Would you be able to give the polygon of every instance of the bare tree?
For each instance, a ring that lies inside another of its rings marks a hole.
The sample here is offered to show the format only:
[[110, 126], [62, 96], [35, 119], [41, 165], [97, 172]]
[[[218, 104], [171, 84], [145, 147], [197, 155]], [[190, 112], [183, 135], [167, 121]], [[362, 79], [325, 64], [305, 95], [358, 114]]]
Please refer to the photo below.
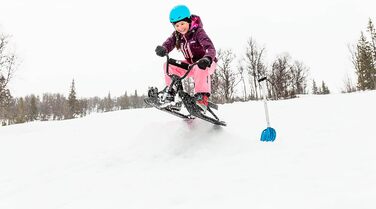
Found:
[[211, 97], [210, 95], [211, 100], [215, 103], [222, 103], [221, 94], [220, 84], [221, 80], [219, 76], [219, 74], [218, 70], [215, 70], [213, 74], [211, 76]]
[[220, 80], [220, 87], [222, 95], [223, 102], [225, 103], [232, 102], [233, 98], [233, 95], [235, 91], [236, 79], [236, 73], [232, 70], [231, 65], [235, 57], [235, 54], [230, 50], [219, 50], [218, 53], [218, 62], [217, 69]]
[[359, 60], [359, 53], [356, 46], [352, 45], [348, 45], [348, 49], [350, 53], [351, 57], [351, 61], [356, 72], [361, 68], [360, 63], [358, 60]]
[[248, 73], [251, 89], [250, 94], [251, 98], [258, 99], [259, 97], [259, 90], [257, 79], [266, 75], [266, 67], [264, 63], [263, 64], [263, 59], [265, 48], [259, 48], [257, 45], [256, 41], [251, 38], [247, 41], [247, 45], [245, 57], [245, 63], [246, 61], [245, 67]]
[[293, 95], [298, 94], [304, 94], [306, 93], [307, 83], [308, 69], [302, 62], [296, 61], [295, 62], [291, 67], [291, 75], [292, 89], [292, 93]]
[[[118, 106], [120, 110], [127, 109], [131, 108], [130, 107], [130, 99], [129, 99], [127, 91], [125, 91], [124, 95], [121, 95], [123, 96], [117, 98], [116, 100], [117, 102], [117, 106]], [[90, 106], [92, 105], [89, 105], [89, 108], [91, 108]], [[89, 101], [90, 103], [90, 100]]]
[[285, 98], [289, 98], [289, 85], [291, 85], [291, 81], [290, 83], [291, 77], [290, 69], [291, 65], [289, 64], [291, 57], [287, 54], [279, 56], [274, 62], [273, 61], [271, 74], [269, 77], [269, 81], [271, 82], [273, 89], [273, 98], [276, 99]]
[[344, 90], [343, 88], [341, 92], [344, 93], [348, 93], [355, 92], [357, 90], [355, 85], [351, 79], [350, 79], [349, 75], [346, 75], [346, 76], [343, 81], [344, 83]]
[[245, 70], [243, 66], [242, 67], [241, 62], [238, 66], [238, 74], [240, 78], [240, 81], [238, 82], [242, 82], [243, 86], [243, 91], [244, 95], [243, 97], [243, 101], [247, 101], [247, 92], [245, 80], [244, 75]]

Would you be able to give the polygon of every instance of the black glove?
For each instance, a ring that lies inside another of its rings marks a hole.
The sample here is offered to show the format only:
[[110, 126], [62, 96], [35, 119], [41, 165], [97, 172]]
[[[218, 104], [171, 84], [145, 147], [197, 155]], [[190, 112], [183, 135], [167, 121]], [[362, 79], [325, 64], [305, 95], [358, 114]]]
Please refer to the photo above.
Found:
[[197, 64], [200, 69], [204, 70], [211, 65], [211, 61], [210, 58], [206, 57], [201, 58], [200, 60], [198, 60]]
[[167, 50], [162, 46], [157, 46], [155, 50], [155, 51], [158, 56], [163, 57], [167, 54]]

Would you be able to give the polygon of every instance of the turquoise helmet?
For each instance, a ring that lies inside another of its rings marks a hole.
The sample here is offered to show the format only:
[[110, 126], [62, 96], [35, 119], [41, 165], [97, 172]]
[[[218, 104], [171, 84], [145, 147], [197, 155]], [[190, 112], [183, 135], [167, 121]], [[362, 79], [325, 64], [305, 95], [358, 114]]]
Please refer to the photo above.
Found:
[[190, 11], [187, 6], [183, 5], [178, 5], [171, 9], [169, 17], [171, 23], [173, 23], [177, 22], [186, 18], [190, 18], [191, 14]]

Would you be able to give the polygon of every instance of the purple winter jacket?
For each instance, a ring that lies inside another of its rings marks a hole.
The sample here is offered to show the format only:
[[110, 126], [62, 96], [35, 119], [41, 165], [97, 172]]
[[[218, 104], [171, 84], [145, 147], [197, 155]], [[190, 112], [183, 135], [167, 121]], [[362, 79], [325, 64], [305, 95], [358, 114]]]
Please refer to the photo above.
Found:
[[188, 32], [184, 35], [179, 34], [179, 36], [177, 36], [178, 31], [174, 31], [170, 37], [163, 43], [163, 47], [167, 49], [168, 53], [172, 51], [175, 48], [177, 37], [180, 39], [180, 48], [185, 58], [188, 62], [192, 64], [192, 63], [197, 61], [203, 57], [209, 57], [212, 61], [217, 62], [216, 51], [214, 46], [211, 40], [203, 29], [203, 25], [199, 16], [193, 15], [191, 17], [192, 22], [190, 24], [190, 28]]

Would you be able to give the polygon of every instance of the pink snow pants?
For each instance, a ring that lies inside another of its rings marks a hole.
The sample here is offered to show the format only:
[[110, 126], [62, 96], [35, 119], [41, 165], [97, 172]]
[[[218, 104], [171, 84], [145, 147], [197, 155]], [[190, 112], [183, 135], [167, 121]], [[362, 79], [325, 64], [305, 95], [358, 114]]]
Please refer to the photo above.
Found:
[[[200, 69], [197, 65], [195, 65], [187, 76], [188, 77], [193, 77], [194, 83], [195, 83], [194, 88], [194, 93], [211, 93], [211, 81], [210, 77], [214, 72], [216, 68], [217, 64], [213, 62], [210, 67], [209, 67], [204, 70]], [[169, 73], [177, 75], [181, 77], [185, 74], [186, 70], [176, 66], [170, 64], [169, 67]], [[171, 83], [171, 79], [166, 73], [166, 62], [163, 69], [165, 74], [165, 82], [168, 87]], [[181, 62], [188, 63], [185, 59]]]

